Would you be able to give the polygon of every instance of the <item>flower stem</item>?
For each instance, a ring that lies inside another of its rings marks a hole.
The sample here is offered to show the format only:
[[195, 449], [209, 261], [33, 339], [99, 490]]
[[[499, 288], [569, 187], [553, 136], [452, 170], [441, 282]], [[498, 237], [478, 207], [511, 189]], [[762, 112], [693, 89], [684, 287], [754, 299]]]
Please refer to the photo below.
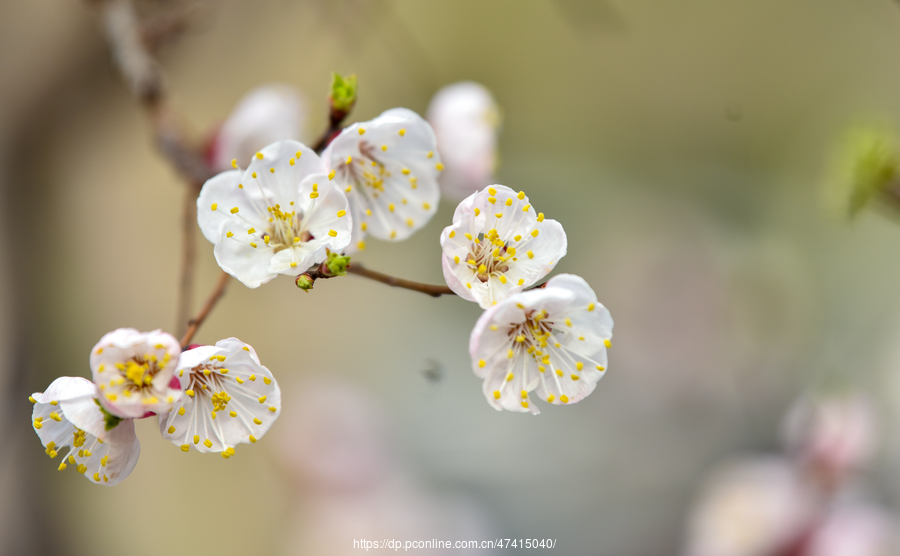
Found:
[[199, 314], [194, 318], [189, 321], [187, 330], [181, 340], [182, 349], [186, 349], [189, 345], [195, 334], [224, 293], [230, 277], [227, 273], [222, 272], [219, 281]]
[[395, 277], [382, 273], [368, 269], [353, 261], [348, 267], [347, 272], [385, 284], [389, 286], [402, 288], [426, 294], [432, 297], [439, 297], [443, 295], [456, 295], [449, 287], [445, 286], [427, 284]]

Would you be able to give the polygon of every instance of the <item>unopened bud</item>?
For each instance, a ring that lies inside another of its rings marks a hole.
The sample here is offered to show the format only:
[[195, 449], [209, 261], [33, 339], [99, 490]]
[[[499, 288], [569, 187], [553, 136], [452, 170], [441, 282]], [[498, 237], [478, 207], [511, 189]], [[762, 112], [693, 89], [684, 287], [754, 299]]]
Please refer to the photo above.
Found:
[[335, 276], [341, 276], [346, 275], [350, 262], [350, 257], [334, 253], [335, 252], [329, 252], [326, 260], [325, 265], [330, 275]]
[[313, 285], [315, 280], [312, 276], [307, 273], [305, 273], [298, 276], [295, 282], [298, 288], [304, 291], [308, 291], [313, 289]]
[[873, 199], [894, 184], [900, 174], [900, 146], [896, 135], [891, 129], [883, 127], [866, 127], [853, 130], [849, 135], [842, 154], [842, 167], [838, 169], [834, 193], [836, 197], [833, 202], [838, 210], [845, 215], [853, 217]]
[[331, 105], [332, 114], [343, 114], [342, 120], [351, 111], [356, 101], [357, 95], [357, 78], [355, 74], [344, 77], [335, 72], [332, 75], [332, 80], [329, 98]]

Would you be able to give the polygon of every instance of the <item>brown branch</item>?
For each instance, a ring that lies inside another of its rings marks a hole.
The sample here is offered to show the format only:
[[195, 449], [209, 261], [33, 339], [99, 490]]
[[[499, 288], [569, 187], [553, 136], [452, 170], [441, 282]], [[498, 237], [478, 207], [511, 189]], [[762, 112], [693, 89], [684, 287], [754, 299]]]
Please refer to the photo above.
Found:
[[389, 286], [402, 288], [426, 294], [432, 297], [439, 297], [443, 295], [456, 295], [449, 287], [445, 286], [427, 284], [399, 278], [368, 269], [357, 263], [352, 263], [347, 270], [348, 273], [370, 279], [385, 284]]
[[195, 334], [224, 293], [230, 277], [228, 273], [222, 272], [219, 281], [204, 306], [195, 318], [190, 320], [188, 328], [181, 340], [182, 349], [186, 349], [189, 345]]
[[181, 267], [176, 315], [176, 335], [181, 335], [185, 333], [193, 303], [193, 288], [196, 253], [196, 236], [194, 232], [196, 227], [196, 199], [200, 188], [195, 185], [185, 189], [182, 216], [182, 250]]

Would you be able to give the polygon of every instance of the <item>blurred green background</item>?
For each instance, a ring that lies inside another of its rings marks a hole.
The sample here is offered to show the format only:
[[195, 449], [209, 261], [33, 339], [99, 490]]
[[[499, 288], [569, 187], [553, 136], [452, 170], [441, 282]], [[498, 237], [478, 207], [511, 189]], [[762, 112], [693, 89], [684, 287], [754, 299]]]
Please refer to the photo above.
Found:
[[[324, 128], [330, 71], [359, 74], [360, 98], [351, 120], [365, 120], [398, 105], [423, 113], [437, 88], [461, 80], [476, 80], [492, 90], [504, 113], [498, 182], [526, 192], [536, 207], [566, 227], [569, 251], [556, 270], [584, 276], [617, 321], [609, 371], [592, 395], [574, 407], [541, 407], [541, 416], [497, 413], [486, 404], [467, 357], [468, 337], [480, 309], [454, 298], [434, 299], [351, 277], [321, 283], [306, 296], [285, 277], [252, 291], [235, 282], [195, 340], [208, 344], [232, 335], [252, 344], [284, 388], [284, 414], [266, 438], [229, 459], [183, 452], [158, 436], [155, 418], [136, 423], [143, 453], [133, 475], [114, 489], [98, 488], [49, 462], [30, 428], [27, 396], [60, 375], [90, 376], [88, 351], [103, 334], [118, 327], [175, 330], [182, 180], [155, 151], [147, 121], [112, 68], [96, 14], [82, 2], [5, 0], [0, 6], [0, 215], [4, 240], [0, 242], [0, 431], [0, 552], [11, 554], [350, 554], [354, 538], [434, 539], [555, 538], [562, 554], [663, 555], [676, 553], [697, 485], [714, 464], [735, 453], [778, 449], [777, 422], [792, 400], [807, 389], [852, 384], [874, 396], [881, 423], [881, 451], [869, 477], [884, 502], [900, 508], [900, 227], [871, 209], [850, 225], [824, 211], [822, 200], [832, 148], [846, 127], [862, 118], [895, 123], [900, 115], [900, 6], [889, 0], [681, 0], [508, 0], [433, 2], [410, 0], [224, 0], [203, 5], [197, 23], [159, 54], [173, 103], [200, 135], [221, 121], [245, 92], [266, 81], [292, 84], [306, 92], [309, 142]], [[359, 259], [375, 270], [441, 284], [439, 237], [455, 206], [445, 201], [430, 224], [406, 243], [371, 242]], [[219, 268], [198, 229], [197, 305], [212, 288]]]

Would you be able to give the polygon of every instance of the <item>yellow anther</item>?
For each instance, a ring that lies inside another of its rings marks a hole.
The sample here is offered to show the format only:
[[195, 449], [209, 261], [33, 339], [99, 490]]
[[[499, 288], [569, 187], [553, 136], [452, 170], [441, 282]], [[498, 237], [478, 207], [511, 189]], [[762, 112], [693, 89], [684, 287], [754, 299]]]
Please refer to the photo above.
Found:
[[223, 375], [228, 373], [229, 371], [229, 369], [219, 369], [220, 373], [223, 374]]
[[254, 242], [250, 242], [250, 246], [255, 249], [256, 248], [259, 246]]
[[59, 471], [64, 471], [67, 467], [66, 463], [62, 461], [58, 468]]
[[194, 435], [193, 438], [193, 442], [195, 445], [199, 443], [200, 438], [199, 435]]
[[529, 208], [530, 210], [530, 205], [525, 205], [522, 210], [524, 211], [522, 212], [528, 212]]
[[433, 151], [429, 151], [427, 154], [427, 158], [432, 158], [434, 154]]
[[226, 237], [230, 238], [233, 237], [234, 234], [230, 231], [228, 231], [226, 235]]
[[566, 318], [565, 321], [566, 325], [570, 327], [572, 326], [572, 322], [570, 318]]
[[180, 407], [178, 411], [178, 414], [182, 416], [185, 414], [185, 409], [184, 407]]
[[565, 375], [561, 369], [558, 369], [555, 371], [557, 375], [561, 377]]
[[507, 206], [511, 206], [513, 203], [512, 199], [511, 198], [507, 198], [505, 202], [506, 207]]
[[244, 380], [240, 377], [238, 376], [234, 378], [238, 383], [239, 384], [243, 384], [244, 382]]
[[252, 434], [251, 436], [250, 434], [249, 439], [251, 443], [256, 443], [257, 441], [257, 440]]
[[117, 396], [116, 395], [111, 393], [112, 394], [107, 394], [106, 398], [110, 401], [116, 402]]
[[516, 241], [516, 242], [520, 241], [522, 236], [521, 235], [517, 235], [514, 237], [514, 241]]
[[266, 397], [265, 395], [258, 398], [259, 403], [263, 404], [266, 400], [267, 396]]
[[497, 331], [498, 330], [498, 326], [495, 324], [491, 324], [490, 326], [490, 330], [495, 331]]
[[468, 233], [464, 233], [465, 237], [471, 241], [473, 238], [472, 234]]
[[232, 411], [230, 412], [229, 413], [230, 417], [234, 418], [237, 417], [237, 412], [233, 411]]
[[485, 273], [487, 269], [485, 265], [483, 264], [482, 264], [478, 266], [477, 271], [480, 275], [481, 274]]
[[232, 168], [236, 169], [238, 168], [237, 164], [237, 160], [232, 158], [231, 163]]
[[347, 214], [346, 210], [341, 210], [337, 212], [337, 217], [339, 218], [343, 217]]
[[507, 282], [507, 278], [504, 276], [506, 275], [501, 275], [500, 274], [499, 279], [502, 284], [506, 284]]
[[261, 425], [262, 423], [262, 421], [258, 418], [254, 418], [254, 423], [257, 425]]
[[513, 256], [515, 256], [517, 252], [515, 248], [511, 247], [510, 246], [507, 250], [508, 255]]
[[489, 190], [488, 191], [490, 196], [495, 196], [497, 195], [497, 191], [495, 188], [491, 187], [487, 189]]
[[521, 404], [523, 408], [528, 408], [529, 405], [527, 401], [522, 401]]
[[214, 393], [211, 399], [212, 404], [215, 411], [223, 411], [231, 398], [225, 391]]
[[366, 130], [364, 128], [360, 128], [358, 129], [359, 135], [363, 135], [364, 134]]
[[216, 211], [217, 209], [217, 203], [213, 203], [211, 206], [211, 209], [212, 211]]
[[528, 393], [524, 390], [521, 391], [521, 396], [523, 399], [527, 399]]
[[389, 237], [392, 239], [394, 239], [395, 238], [397, 234], [396, 230], [392, 230], [390, 233]]
[[337, 233], [335, 230], [331, 229], [330, 231], [329, 229], [328, 235], [332, 237], [336, 237]]
[[346, 164], [348, 165], [352, 163], [352, 156], [348, 156], [346, 160]]
[[538, 229], [534, 229], [531, 233], [532, 237], [536, 237], [539, 235], [539, 231]]
[[500, 391], [496, 390], [493, 393], [495, 399], [500, 399], [501, 395]]
[[571, 375], [570, 375], [572, 380], [575, 381], [579, 380], [580, 377], [577, 375], [573, 374]]
[[252, 234], [256, 233], [256, 232], [255, 228], [252, 227], [247, 231], [248, 235], [252, 235]]
[[239, 207], [234, 207], [229, 211], [233, 214], [237, 214], [239, 211]]
[[496, 258], [498, 258], [500, 257], [499, 248], [495, 248], [492, 252], [492, 256]]
[[264, 157], [262, 153], [261, 152], [257, 152], [255, 156], [259, 159], [262, 160]]
[[170, 426], [168, 429], [168, 433], [171, 434], [173, 434], [176, 430], [177, 429], [173, 426]]
[[291, 158], [290, 160], [289, 158], [289, 164], [292, 166], [296, 165], [295, 164], [295, 158]]
[[579, 362], [581, 361], [577, 362], [576, 363], [576, 368], [579, 372], [580, 371], [582, 370], [584, 366], [583, 362]]
[[543, 373], [547, 370], [546, 369], [544, 366], [540, 366], [539, 364], [538, 368], [539, 372]]
[[495, 213], [495, 217], [499, 219], [500, 218], [502, 218], [503, 214], [502, 212], [497, 212], [499, 213]]
[[212, 411], [211, 413], [211, 417], [212, 419], [216, 419], [217, 414], [216, 411]]
[[263, 239], [265, 244], [268, 245], [271, 239], [269, 235], [264, 235]]
[[454, 257], [454, 262], [457, 264], [459, 264], [460, 260], [459, 256], [457, 255], [455, 256]]
[[519, 279], [518, 284], [520, 286], [524, 285], [524, 279]]
[[468, 283], [466, 284], [468, 289], [471, 289], [472, 287], [471, 283]]
[[79, 473], [83, 474], [86, 472], [87, 468], [88, 467], [84, 464], [80, 464], [78, 465], [77, 465], [76, 469]]
[[207, 448], [211, 448], [212, 447], [212, 443], [209, 439], [205, 439], [203, 443]]
[[539, 213], [537, 217], [537, 222], [543, 222], [545, 218], [543, 213]]
[[312, 199], [314, 199], [318, 198], [319, 194], [320, 193], [313, 191], [315, 192], [310, 193], [309, 197]]
[[297, 151], [295, 154], [296, 158], [299, 159], [302, 155], [303, 154], [302, 151]]
[[277, 408], [273, 406], [271, 406], [267, 409], [271, 412], [274, 413], [277, 411]]
[[56, 412], [52, 412], [49, 416], [52, 420], [59, 422], [63, 421], [62, 420], [61, 416]]
[[275, 171], [275, 169], [274, 168], [270, 168], [270, 173], [274, 173]]
[[507, 375], [505, 380], [508, 382], [513, 380], [514, 378], [514, 374], [511, 372], [510, 371]]
[[368, 226], [366, 222], [362, 222], [361, 225], [361, 230], [365, 232], [366, 231], [367, 231]]
[[388, 148], [388, 146], [387, 145], [383, 145], [382, 144], [381, 149], [383, 152], [387, 150]]
[[28, 397], [30, 398], [28, 398], [31, 403], [36, 403], [37, 401], [36, 399], [31, 396]]
[[611, 348], [611, 341], [608, 339], [604, 339], [604, 343], [606, 347], [607, 348]]
[[495, 204], [496, 200], [496, 198], [494, 197], [489, 197], [488, 200], [489, 203], [494, 204]]
[[392, 203], [388, 205], [388, 208], [390, 212], [394, 212], [395, 208], [395, 205]]
[[517, 343], [524, 343], [525, 341], [525, 336], [523, 335], [517, 335], [515, 339]]
[[184, 392], [190, 397], [193, 397], [195, 393], [194, 394], [194, 390], [190, 389], [189, 389]]
[[271, 384], [272, 380], [269, 378], [264, 376], [263, 379], [264, 383], [267, 385]]
[[560, 397], [560, 401], [564, 402], [562, 403], [567, 403], [569, 400], [569, 398], [565, 395], [561, 395]]
[[435, 167], [437, 171], [441, 171], [444, 169], [444, 165], [441, 163], [437, 163], [435, 166]]
[[243, 189], [243, 186], [244, 185], [240, 184], [238, 185], [239, 189]]
[[180, 446], [180, 447], [183, 452], [188, 452], [190, 448], [190, 445], [188, 444], [184, 444]]
[[605, 367], [597, 365], [596, 368], [598, 371], [603, 372], [605, 369]]

